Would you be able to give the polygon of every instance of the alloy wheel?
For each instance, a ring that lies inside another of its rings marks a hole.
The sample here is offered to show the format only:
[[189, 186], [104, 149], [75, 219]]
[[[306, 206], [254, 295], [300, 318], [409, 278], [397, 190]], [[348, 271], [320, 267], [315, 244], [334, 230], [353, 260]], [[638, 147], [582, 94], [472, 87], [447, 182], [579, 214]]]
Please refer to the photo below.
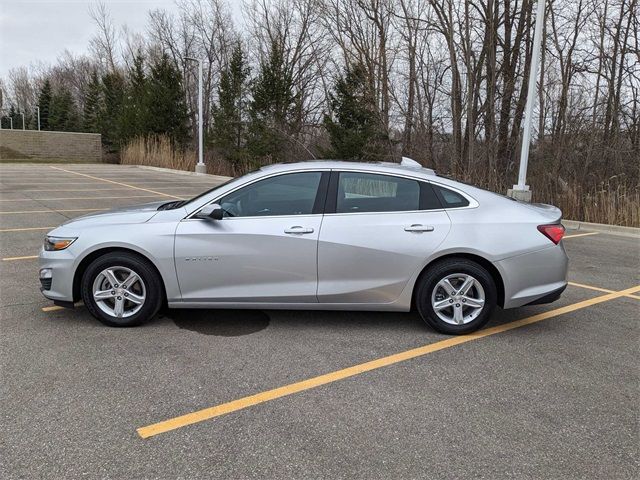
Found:
[[97, 306], [105, 313], [110, 316], [118, 318], [126, 318], [134, 315], [144, 306], [146, 295], [146, 288], [143, 280], [136, 272], [129, 268], [122, 266], [114, 266], [102, 270], [96, 277], [93, 283], [92, 294]]
[[478, 280], [469, 274], [459, 273], [454, 273], [443, 278], [438, 282], [432, 292], [431, 304], [434, 312], [440, 319], [449, 324], [454, 325], [462, 325], [470, 323], [478, 317], [484, 308], [486, 298], [484, 289]]

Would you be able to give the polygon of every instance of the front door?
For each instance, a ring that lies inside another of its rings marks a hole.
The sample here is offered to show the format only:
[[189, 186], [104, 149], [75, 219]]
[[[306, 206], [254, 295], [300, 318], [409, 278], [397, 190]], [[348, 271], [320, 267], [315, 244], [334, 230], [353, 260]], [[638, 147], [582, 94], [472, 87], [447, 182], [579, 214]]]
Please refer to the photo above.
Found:
[[317, 302], [317, 242], [322, 220], [320, 196], [324, 195], [323, 172], [301, 172], [278, 175], [260, 180], [231, 192], [218, 200], [225, 212], [223, 220], [185, 218], [177, 228], [175, 242], [175, 259], [178, 278], [183, 301], [192, 302], [221, 302], [298, 303]]

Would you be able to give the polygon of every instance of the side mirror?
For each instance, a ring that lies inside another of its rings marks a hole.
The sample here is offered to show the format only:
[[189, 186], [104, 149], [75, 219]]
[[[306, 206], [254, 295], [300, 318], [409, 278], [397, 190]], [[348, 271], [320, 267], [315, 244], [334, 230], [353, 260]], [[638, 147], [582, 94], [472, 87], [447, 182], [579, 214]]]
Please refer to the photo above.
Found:
[[224, 212], [222, 208], [219, 204], [209, 204], [202, 208], [195, 216], [196, 218], [205, 219], [220, 220], [224, 217]]

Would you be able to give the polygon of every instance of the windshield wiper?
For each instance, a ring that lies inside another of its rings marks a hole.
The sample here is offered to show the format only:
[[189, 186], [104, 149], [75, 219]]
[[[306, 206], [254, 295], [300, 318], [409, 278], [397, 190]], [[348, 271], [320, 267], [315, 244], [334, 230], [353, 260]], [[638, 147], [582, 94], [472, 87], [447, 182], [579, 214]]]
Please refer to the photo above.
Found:
[[163, 204], [158, 207], [158, 211], [162, 210], [166, 210], [178, 208], [182, 206], [187, 202], [183, 200], [179, 200], [177, 201], [171, 201]]

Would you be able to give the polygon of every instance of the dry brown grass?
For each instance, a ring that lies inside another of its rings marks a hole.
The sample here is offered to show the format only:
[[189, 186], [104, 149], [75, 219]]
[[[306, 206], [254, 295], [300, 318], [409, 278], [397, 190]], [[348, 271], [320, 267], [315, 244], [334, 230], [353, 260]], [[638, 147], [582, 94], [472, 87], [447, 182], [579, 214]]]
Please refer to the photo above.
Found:
[[[640, 227], [640, 187], [628, 185], [613, 178], [589, 188], [569, 183], [561, 183], [548, 175], [537, 175], [532, 171], [532, 186], [534, 201], [556, 205], [563, 211], [563, 217], [568, 219], [607, 224]], [[166, 136], [150, 136], [135, 139], [121, 149], [121, 163], [131, 165], [147, 165], [189, 171], [194, 171], [197, 157], [195, 150], [176, 150]], [[205, 160], [208, 173], [217, 175], [238, 176], [270, 162], [268, 158], [260, 162], [249, 161], [232, 164], [214, 151], [208, 151]], [[481, 180], [472, 175], [467, 180], [484, 188], [502, 193], [506, 192], [505, 180], [490, 174]], [[461, 178], [469, 177], [462, 174]]]
[[[140, 165], [151, 166], [188, 171], [194, 171], [197, 160], [197, 152], [190, 149], [178, 149], [173, 146], [169, 138], [164, 135], [150, 135], [152, 136], [140, 137], [132, 140], [121, 149], [120, 158], [120, 163], [128, 165]], [[241, 175], [254, 168], [249, 165], [232, 165], [227, 161], [211, 152], [205, 152], [205, 163], [207, 167], [207, 173], [216, 175], [231, 176]]]
[[637, 187], [633, 189], [623, 185], [614, 185], [605, 181], [602, 185], [589, 189], [585, 189], [578, 187], [569, 188], [562, 192], [555, 192], [542, 186], [539, 192], [534, 189], [534, 200], [539, 202], [552, 204], [558, 206], [563, 212], [564, 218], [589, 222], [627, 226], [640, 227], [640, 191]]
[[122, 148], [120, 156], [120, 160], [121, 164], [132, 165], [139, 165], [152, 166], [190, 171], [195, 170], [196, 156], [193, 151], [175, 149], [168, 137], [161, 135], [159, 136], [153, 136], [139, 137], [131, 141]]

